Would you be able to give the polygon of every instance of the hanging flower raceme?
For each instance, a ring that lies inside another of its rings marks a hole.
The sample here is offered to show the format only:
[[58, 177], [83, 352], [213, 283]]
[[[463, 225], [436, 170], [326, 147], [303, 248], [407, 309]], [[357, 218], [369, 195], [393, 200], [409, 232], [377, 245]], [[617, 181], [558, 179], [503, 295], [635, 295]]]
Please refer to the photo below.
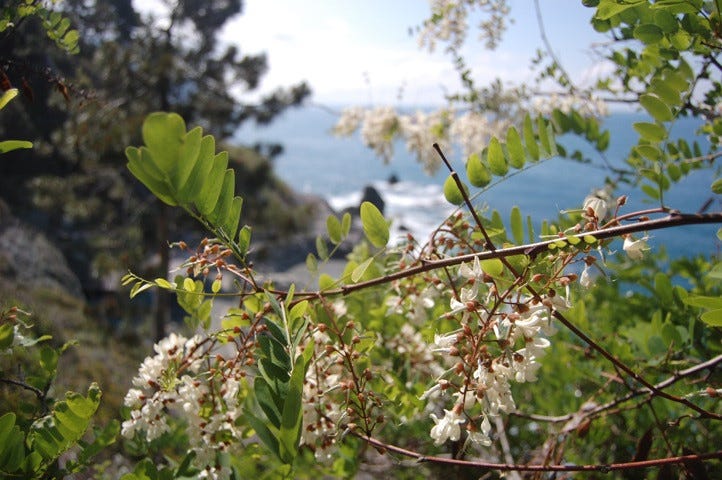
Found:
[[493, 279], [484, 273], [477, 257], [471, 264], [462, 264], [457, 271], [461, 283], [457, 295], [451, 297], [448, 313], [443, 317], [458, 322], [460, 327], [447, 333], [435, 334], [433, 352], [455, 366], [422, 396], [423, 400], [434, 399], [435, 404], [441, 405], [439, 395], [449, 395], [455, 400], [451, 409], [443, 408], [444, 416], [439, 418], [437, 411], [431, 414], [434, 425], [429, 434], [437, 446], [448, 440], [458, 440], [461, 436], [461, 426], [465, 424], [469, 443], [479, 446], [489, 446], [491, 427], [489, 419], [503, 413], [513, 412], [516, 408], [511, 389], [511, 383], [536, 382], [541, 360], [552, 344], [547, 337], [554, 333], [552, 322], [554, 311], [568, 309], [570, 305], [566, 297], [552, 292], [541, 297], [517, 296], [507, 295], [501, 299], [496, 290]]
[[132, 381], [133, 386], [126, 395], [124, 405], [130, 409], [130, 418], [123, 422], [121, 433], [125, 438], [133, 438], [140, 434], [147, 443], [158, 438], [170, 430], [169, 419], [175, 417], [184, 419], [190, 447], [196, 454], [194, 463], [202, 468], [205, 475], [214, 478], [226, 478], [229, 473], [217, 468], [217, 453], [239, 448], [242, 437], [238, 420], [243, 413], [242, 405], [241, 384], [245, 375], [238, 367], [238, 362], [227, 362], [220, 357], [210, 360], [210, 351], [215, 342], [209, 337], [195, 336], [189, 339], [173, 333], [154, 346], [156, 355], [146, 358], [140, 366], [138, 374]]

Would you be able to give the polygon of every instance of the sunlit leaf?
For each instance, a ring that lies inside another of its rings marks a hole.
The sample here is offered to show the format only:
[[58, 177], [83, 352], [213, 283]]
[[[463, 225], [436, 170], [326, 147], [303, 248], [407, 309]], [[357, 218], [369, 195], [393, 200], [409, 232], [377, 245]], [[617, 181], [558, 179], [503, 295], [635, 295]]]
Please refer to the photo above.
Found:
[[659, 124], [646, 122], [637, 122], [633, 124], [634, 130], [638, 132], [642, 138], [650, 142], [654, 143], [659, 142], [663, 140], [667, 137], [667, 132], [665, 128]]
[[526, 149], [529, 154], [530, 158], [534, 161], [538, 161], [540, 157], [539, 150], [535, 137], [531, 118], [529, 114], [527, 114], [524, 119], [523, 124], [523, 135]]
[[[461, 192], [453, 176], [449, 175], [445, 181], [443, 187], [443, 192], [445, 197], [448, 202], [454, 205], [460, 205], [464, 203], [464, 197]], [[463, 183], [464, 189], [468, 191]]]
[[33, 143], [28, 141], [20, 140], [7, 140], [5, 141], [0, 141], [0, 154], [8, 153], [8, 152], [20, 149], [29, 149], [33, 147]]
[[380, 248], [385, 246], [388, 243], [390, 234], [389, 230], [389, 226], [386, 220], [376, 206], [369, 202], [363, 202], [360, 207], [360, 215], [364, 232], [369, 241], [375, 246]]
[[476, 187], [483, 187], [489, 184], [491, 180], [491, 175], [479, 156], [478, 154], [472, 154], [467, 160], [466, 167], [467, 177], [472, 185]]
[[660, 122], [665, 122], [673, 119], [673, 114], [668, 105], [661, 99], [655, 95], [651, 94], [645, 94], [640, 96], [639, 100], [642, 107], [656, 120]]
[[507, 130], [506, 144], [509, 155], [509, 162], [513, 168], [520, 169], [524, 166], [526, 158], [521, 138], [517, 130], [512, 126]]
[[508, 165], [503, 153], [502, 147], [499, 141], [496, 137], [492, 137], [487, 148], [487, 158], [490, 170], [494, 175], [503, 176], [508, 172]]
[[511, 210], [510, 221], [512, 234], [515, 244], [522, 244], [524, 240], [523, 222], [521, 212], [518, 206], [514, 206]]

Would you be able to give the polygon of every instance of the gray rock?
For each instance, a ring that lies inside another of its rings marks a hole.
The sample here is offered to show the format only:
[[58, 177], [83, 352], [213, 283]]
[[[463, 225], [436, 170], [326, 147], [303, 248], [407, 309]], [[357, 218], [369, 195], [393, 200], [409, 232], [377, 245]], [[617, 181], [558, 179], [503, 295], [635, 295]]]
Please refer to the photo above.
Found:
[[63, 254], [48, 239], [45, 235], [24, 224], [11, 214], [9, 208], [4, 202], [0, 201], [0, 274], [8, 281], [31, 288], [42, 287], [63, 290], [76, 297], [83, 298], [83, 293], [80, 281], [70, 268]]

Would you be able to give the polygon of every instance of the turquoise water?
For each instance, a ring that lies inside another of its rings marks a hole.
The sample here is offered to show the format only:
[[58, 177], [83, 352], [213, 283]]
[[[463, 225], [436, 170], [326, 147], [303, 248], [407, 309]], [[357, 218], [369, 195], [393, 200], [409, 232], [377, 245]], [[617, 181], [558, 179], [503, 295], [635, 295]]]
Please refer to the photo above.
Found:
[[[361, 143], [360, 137], [338, 138], [329, 133], [338, 116], [322, 109], [308, 107], [286, 113], [270, 126], [261, 128], [245, 127], [237, 133], [236, 140], [245, 143], [264, 141], [284, 144], [284, 153], [273, 162], [278, 176], [300, 191], [321, 195], [338, 209], [358, 203], [363, 187], [372, 184], [379, 190], [386, 202], [386, 215], [393, 219], [396, 227], [404, 226], [423, 239], [453, 209], [442, 199], [441, 186], [449, 172], [441, 171], [432, 176], [426, 174], [401, 142], [397, 143], [393, 159], [387, 166]], [[556, 157], [502, 181], [478, 197], [479, 202], [499, 211], [506, 219], [512, 206], [516, 205], [538, 225], [543, 219], [555, 219], [560, 210], [578, 208], [589, 192], [603, 185], [608, 171], [603, 170], [601, 158], [587, 147], [585, 152], [594, 161], [590, 165]], [[718, 226], [708, 225], [653, 232], [650, 246], [665, 245], [672, 256], [687, 253], [717, 253], [719, 245], [715, 235]], [[691, 173], [664, 196], [667, 206], [695, 213], [709, 198], [716, 197], [710, 190], [714, 172], [706, 170]], [[630, 125], [645, 118], [637, 113], [612, 114], [604, 123], [610, 131], [612, 142], [606, 154], [607, 162], [621, 166], [630, 146], [636, 143], [637, 137]], [[640, 191], [623, 185], [616, 193], [629, 195], [626, 212], [654, 206]], [[699, 121], [683, 117], [675, 124], [672, 137], [694, 138]], [[558, 141], [568, 149], [585, 149], [584, 142], [574, 136], [563, 136]], [[393, 187], [385, 181], [393, 174], [401, 181]], [[458, 158], [453, 160], [454, 167], [463, 172], [463, 162]], [[710, 209], [720, 210], [720, 201], [716, 198]]]

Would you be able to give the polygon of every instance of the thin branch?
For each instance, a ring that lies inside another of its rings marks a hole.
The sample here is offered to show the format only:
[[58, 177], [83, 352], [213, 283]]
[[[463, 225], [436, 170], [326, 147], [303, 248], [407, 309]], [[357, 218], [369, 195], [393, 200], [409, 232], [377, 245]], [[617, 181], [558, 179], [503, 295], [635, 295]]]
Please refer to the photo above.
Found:
[[[590, 409], [584, 406], [577, 412], [556, 416], [549, 416], [525, 413], [517, 411], [509, 413], [511, 415], [536, 421], [550, 423], [559, 423], [567, 421], [581, 413], [585, 416], [590, 417], [595, 417], [606, 411], [635, 398], [644, 395], [650, 395], [654, 392], [646, 387], [637, 389], [621, 397]], [[713, 369], [722, 362], [722, 354], [704, 362], [676, 373], [670, 377], [654, 385], [656, 390], [662, 390], [685, 378], [707, 369]]]
[[[369, 280], [337, 288], [313, 293], [326, 296], [345, 295], [374, 286], [383, 285], [400, 279], [409, 277], [433, 270], [472, 261], [476, 258], [483, 260], [521, 255], [527, 255], [533, 257], [546, 251], [563, 237], [558, 239], [544, 241], [517, 246], [467, 254], [438, 260], [426, 260], [420, 265]], [[679, 213], [675, 211], [662, 218], [643, 221], [572, 235], [568, 238], [577, 238], [583, 241], [586, 236], [594, 237], [597, 241], [621, 236], [626, 234], [691, 225], [714, 224], [722, 223], [722, 212], [718, 212], [699, 214]]]
[[527, 465], [460, 460], [446, 457], [428, 456], [393, 445], [385, 443], [375, 438], [351, 431], [353, 435], [377, 448], [399, 454], [407, 457], [414, 458], [419, 462], [430, 462], [449, 465], [501, 471], [572, 472], [583, 472], [596, 471], [604, 473], [612, 471], [639, 469], [657, 467], [664, 465], [678, 464], [693, 461], [702, 461], [722, 458], [722, 450], [700, 454], [694, 454], [670, 457], [641, 461], [636, 461], [610, 464], [574, 465], [567, 464], [543, 465], [537, 464]]
[[0, 383], [5, 383], [17, 386], [30, 391], [42, 402], [45, 400], [46, 393], [39, 389], [35, 387], [24, 382], [19, 381], [7, 378], [0, 378]]
[[559, 69], [570, 88], [571, 92], [576, 92], [577, 90], [570, 76], [562, 65], [555, 53], [547, 37], [539, 2], [539, 0], [534, 0], [537, 23], [540, 30], [541, 38], [547, 51], [555, 64]]

